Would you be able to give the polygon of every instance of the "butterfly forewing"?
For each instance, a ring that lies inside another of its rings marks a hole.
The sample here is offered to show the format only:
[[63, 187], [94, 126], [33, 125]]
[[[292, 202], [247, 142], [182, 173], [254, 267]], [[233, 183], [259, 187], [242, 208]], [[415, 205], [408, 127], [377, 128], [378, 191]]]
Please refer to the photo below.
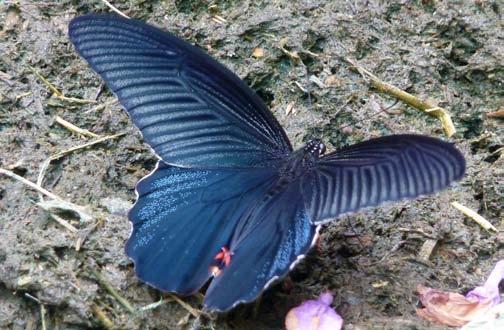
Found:
[[433, 138], [417, 135], [394, 135], [370, 140], [343, 149], [322, 157], [314, 168], [303, 178], [303, 194], [307, 203], [312, 218], [316, 224], [336, 218], [342, 214], [353, 212], [366, 207], [375, 206], [387, 201], [395, 201], [432, 193], [447, 187], [454, 181], [458, 180], [463, 176], [465, 169], [465, 162], [463, 156], [452, 144]]
[[72, 20], [69, 29], [70, 38], [78, 51], [103, 78], [107, 84], [116, 94], [147, 142], [166, 163], [187, 167], [208, 168], [265, 167], [270, 166], [291, 152], [291, 146], [282, 128], [264, 104], [244, 82], [223, 66], [195, 47], [165, 32], [141, 22], [110, 15], [86, 15]]

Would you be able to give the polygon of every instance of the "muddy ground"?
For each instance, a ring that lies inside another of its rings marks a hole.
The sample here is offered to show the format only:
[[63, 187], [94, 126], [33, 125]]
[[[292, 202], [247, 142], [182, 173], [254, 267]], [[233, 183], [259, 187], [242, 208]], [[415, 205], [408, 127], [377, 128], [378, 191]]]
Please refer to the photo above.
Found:
[[[0, 176], [0, 329], [42, 329], [42, 319], [48, 329], [78, 329], [106, 327], [108, 321], [120, 329], [282, 329], [285, 314], [291, 307], [328, 289], [336, 296], [333, 305], [343, 316], [347, 329], [431, 329], [435, 327], [415, 315], [418, 300], [413, 291], [418, 283], [463, 293], [482, 282], [496, 261], [503, 258], [504, 233], [488, 233], [449, 205], [454, 200], [479, 212], [501, 231], [504, 198], [502, 120], [488, 117], [488, 113], [504, 108], [504, 52], [503, 3], [498, 1], [317, 1], [148, 1], [136, 0], [112, 2], [127, 15], [154, 23], [200, 46], [243, 78], [270, 106], [296, 147], [312, 137], [321, 137], [332, 149], [373, 137], [396, 133], [413, 132], [444, 138], [443, 132], [437, 120], [373, 90], [343, 58], [353, 59], [388, 82], [449, 109], [458, 132], [451, 138], [467, 157], [467, 176], [453, 188], [431, 197], [389, 205], [343, 218], [324, 227], [318, 247], [291, 273], [288, 279], [269, 289], [257, 303], [239, 307], [227, 314], [195, 317], [165, 294], [165, 304], [144, 312], [129, 313], [91, 273], [94, 269], [136, 309], [160, 300], [163, 294], [139, 282], [123, 249], [130, 227], [124, 213], [134, 200], [134, 184], [152, 169], [156, 160], [111, 93], [101, 85], [101, 80], [74, 51], [66, 33], [70, 18], [85, 13], [111, 11], [100, 1], [0, 1], [0, 165], [35, 183], [43, 162], [58, 152], [94, 140], [73, 133], [55, 122], [55, 115], [103, 137], [125, 131], [126, 135], [67, 155], [52, 162], [46, 172], [42, 186], [66, 200], [84, 206], [93, 214], [92, 220], [82, 221], [71, 211], [58, 214], [79, 230], [76, 235], [55, 222], [48, 213], [36, 205], [40, 198], [34, 190], [6, 176]], [[55, 97], [33, 70], [38, 72], [69, 97], [96, 100], [96, 104], [81, 104]], [[428, 261], [419, 262], [418, 251], [429, 237], [439, 242]], [[201, 296], [183, 298], [192, 307], [201, 308]], [[85, 238], [79, 251], [75, 248], [78, 237]]]

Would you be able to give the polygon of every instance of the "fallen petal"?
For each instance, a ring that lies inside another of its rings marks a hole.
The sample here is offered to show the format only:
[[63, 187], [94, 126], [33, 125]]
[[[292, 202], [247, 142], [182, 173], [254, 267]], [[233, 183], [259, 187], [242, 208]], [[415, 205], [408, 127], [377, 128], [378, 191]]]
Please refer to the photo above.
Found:
[[483, 300], [466, 299], [463, 295], [457, 293], [449, 292], [418, 285], [417, 290], [421, 302], [424, 307], [416, 310], [419, 316], [425, 319], [433, 322], [455, 327], [463, 326], [479, 315], [488, 311], [493, 305], [491, 299]]
[[290, 310], [287, 315], [285, 321], [286, 330], [338, 330], [342, 328], [343, 320], [340, 315], [335, 312], [330, 306], [333, 300], [333, 296], [328, 292], [327, 292], [320, 295], [319, 299], [306, 301], [300, 305]]
[[463, 327], [461, 330], [479, 330], [486, 329], [490, 330], [495, 329], [504, 329], [504, 302], [491, 308], [488, 313], [479, 316]]
[[477, 287], [466, 294], [466, 298], [470, 300], [479, 300], [477, 301], [486, 300], [491, 300], [493, 305], [500, 304], [499, 284], [504, 278], [504, 260], [497, 262], [497, 263], [486, 281], [483, 286]]
[[494, 118], [504, 118], [504, 108], [502, 108], [498, 110], [493, 112], [487, 113], [487, 117]]

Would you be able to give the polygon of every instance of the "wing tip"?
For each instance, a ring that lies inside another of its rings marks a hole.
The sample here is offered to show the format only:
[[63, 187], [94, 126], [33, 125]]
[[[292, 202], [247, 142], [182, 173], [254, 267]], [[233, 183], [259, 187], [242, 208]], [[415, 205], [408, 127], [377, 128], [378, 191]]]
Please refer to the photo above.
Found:
[[434, 146], [438, 146], [446, 152], [445, 159], [447, 159], [450, 155], [449, 163], [453, 168], [454, 177], [449, 180], [450, 182], [457, 181], [461, 180], [464, 176], [466, 171], [466, 161], [464, 156], [460, 150], [456, 146], [456, 142], [442, 140], [442, 139], [424, 135], [416, 134], [406, 134], [402, 135], [395, 135], [395, 137], [402, 139], [411, 139], [413, 144], [416, 141], [422, 142], [427, 144], [427, 148]]

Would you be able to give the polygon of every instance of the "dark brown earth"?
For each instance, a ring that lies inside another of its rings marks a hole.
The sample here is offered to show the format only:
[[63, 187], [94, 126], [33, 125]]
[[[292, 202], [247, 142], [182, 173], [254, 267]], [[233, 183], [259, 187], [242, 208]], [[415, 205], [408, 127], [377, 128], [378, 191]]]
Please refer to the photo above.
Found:
[[[413, 132], [444, 138], [438, 121], [371, 89], [343, 58], [352, 58], [384, 80], [449, 109], [458, 132], [452, 138], [467, 158], [467, 176], [453, 188], [433, 196], [389, 205], [342, 218], [323, 227], [319, 246], [283, 281], [267, 291], [259, 302], [234, 309], [230, 314], [193, 317], [179, 304], [170, 300], [150, 311], [129, 313], [90, 272], [96, 269], [136, 310], [157, 301], [164, 295], [137, 281], [123, 247], [130, 230], [125, 213], [135, 198], [134, 184], [152, 169], [156, 159], [106, 87], [101, 94], [101, 80], [74, 51], [66, 33], [70, 18], [85, 13], [110, 11], [101, 1], [0, 1], [0, 165], [35, 183], [43, 162], [55, 153], [94, 140], [73, 134], [54, 121], [55, 115], [101, 136], [123, 132], [127, 135], [67, 155], [49, 165], [42, 186], [66, 200], [86, 207], [94, 218], [84, 223], [72, 211], [58, 214], [80, 230], [76, 235], [54, 222], [48, 213], [34, 204], [40, 200], [36, 191], [6, 176], [0, 176], [0, 329], [42, 329], [42, 318], [48, 329], [77, 329], [105, 327], [98, 317], [100, 310], [115, 327], [127, 329], [281, 329], [287, 309], [328, 289], [336, 296], [333, 305], [343, 316], [347, 329], [431, 329], [435, 327], [415, 315], [418, 300], [414, 293], [417, 283], [462, 293], [482, 282], [496, 261], [503, 258], [504, 233], [488, 233], [449, 205], [453, 200], [470, 207], [502, 231], [502, 207], [504, 200], [503, 119], [490, 118], [485, 114], [504, 108], [504, 5], [498, 1], [347, 1], [144, 1], [140, 0], [112, 1], [127, 15], [158, 25], [201, 47], [242, 77], [270, 106], [297, 148], [312, 137], [321, 137], [332, 149], [373, 137], [396, 133]], [[30, 68], [32, 67], [69, 97], [97, 100], [96, 104], [78, 104], [56, 98]], [[428, 262], [418, 261], [419, 248], [430, 237], [439, 241]], [[188, 297], [183, 300], [198, 310], [201, 306], [201, 297]], [[79, 252], [75, 248], [77, 237], [89, 233]], [[255, 47], [264, 50], [264, 57], [252, 57]], [[310, 83], [309, 76], [316, 76], [323, 84]], [[39, 304], [29, 296], [36, 297], [45, 308], [44, 318]], [[293, 104], [293, 111], [287, 115], [288, 104]], [[299, 86], [310, 91], [311, 98]]]

